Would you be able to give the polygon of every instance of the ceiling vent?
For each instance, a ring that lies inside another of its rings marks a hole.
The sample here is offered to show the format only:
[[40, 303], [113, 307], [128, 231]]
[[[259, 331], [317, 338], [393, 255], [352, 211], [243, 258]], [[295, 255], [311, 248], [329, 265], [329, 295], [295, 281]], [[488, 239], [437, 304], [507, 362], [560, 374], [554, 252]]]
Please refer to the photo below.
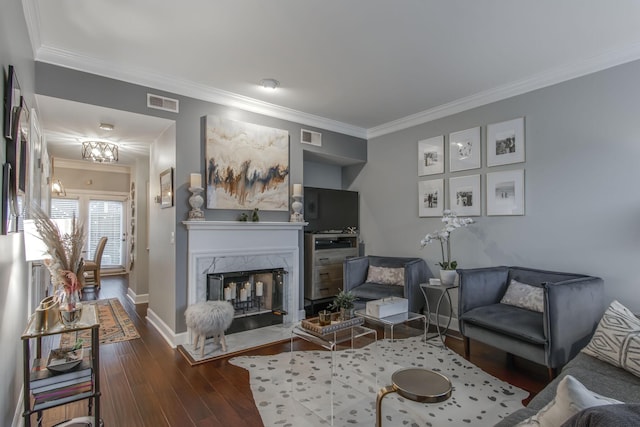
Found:
[[301, 132], [301, 143], [317, 146], [322, 146], [322, 134], [318, 132], [302, 129]]
[[179, 102], [178, 100], [147, 93], [147, 107], [150, 108], [162, 110], [177, 113], [179, 112]]

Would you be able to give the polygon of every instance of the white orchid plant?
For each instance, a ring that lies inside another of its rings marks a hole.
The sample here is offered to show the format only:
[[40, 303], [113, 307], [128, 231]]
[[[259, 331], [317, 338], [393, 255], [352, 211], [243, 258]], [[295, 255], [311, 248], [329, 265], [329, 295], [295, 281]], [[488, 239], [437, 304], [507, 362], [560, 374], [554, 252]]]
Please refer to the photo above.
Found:
[[451, 261], [451, 247], [450, 236], [453, 231], [461, 227], [465, 227], [475, 222], [472, 218], [459, 218], [455, 213], [450, 210], [444, 210], [443, 213], [442, 221], [445, 225], [442, 229], [428, 234], [421, 240], [421, 248], [423, 248], [427, 245], [436, 240], [440, 242], [442, 257], [442, 261], [437, 264], [444, 270], [455, 270], [457, 267], [457, 261]]

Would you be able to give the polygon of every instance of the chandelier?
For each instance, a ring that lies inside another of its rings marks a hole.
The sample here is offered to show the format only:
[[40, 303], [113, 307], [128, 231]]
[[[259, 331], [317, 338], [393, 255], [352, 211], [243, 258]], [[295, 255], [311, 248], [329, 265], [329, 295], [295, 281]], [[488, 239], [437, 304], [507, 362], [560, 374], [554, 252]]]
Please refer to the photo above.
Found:
[[84, 141], [82, 144], [82, 159], [99, 163], [110, 163], [118, 161], [118, 147], [116, 144], [99, 141]]

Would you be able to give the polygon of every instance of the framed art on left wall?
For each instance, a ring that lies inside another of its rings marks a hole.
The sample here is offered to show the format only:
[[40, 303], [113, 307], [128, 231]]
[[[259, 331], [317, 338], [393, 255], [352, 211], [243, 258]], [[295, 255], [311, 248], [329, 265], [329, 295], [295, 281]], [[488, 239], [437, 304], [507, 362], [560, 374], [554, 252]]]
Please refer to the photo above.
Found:
[[173, 177], [173, 168], [169, 168], [160, 173], [160, 182], [161, 196], [160, 198], [161, 208], [171, 208], [174, 204]]

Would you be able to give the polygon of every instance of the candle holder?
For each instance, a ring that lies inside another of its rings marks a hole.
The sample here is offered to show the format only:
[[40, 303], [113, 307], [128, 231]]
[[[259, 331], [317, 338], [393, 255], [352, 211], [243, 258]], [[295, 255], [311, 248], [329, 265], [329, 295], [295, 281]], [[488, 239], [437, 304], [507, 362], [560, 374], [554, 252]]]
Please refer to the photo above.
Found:
[[200, 193], [202, 194], [203, 188], [199, 187], [189, 187], [189, 191], [193, 194], [189, 198], [189, 203], [192, 209], [189, 212], [188, 219], [198, 221], [205, 220], [204, 213], [201, 208], [204, 202], [204, 200]]
[[292, 197], [294, 200], [291, 206], [293, 211], [290, 218], [290, 222], [304, 222], [304, 220], [302, 212], [303, 205], [301, 201], [303, 197], [299, 195], [293, 195]]

